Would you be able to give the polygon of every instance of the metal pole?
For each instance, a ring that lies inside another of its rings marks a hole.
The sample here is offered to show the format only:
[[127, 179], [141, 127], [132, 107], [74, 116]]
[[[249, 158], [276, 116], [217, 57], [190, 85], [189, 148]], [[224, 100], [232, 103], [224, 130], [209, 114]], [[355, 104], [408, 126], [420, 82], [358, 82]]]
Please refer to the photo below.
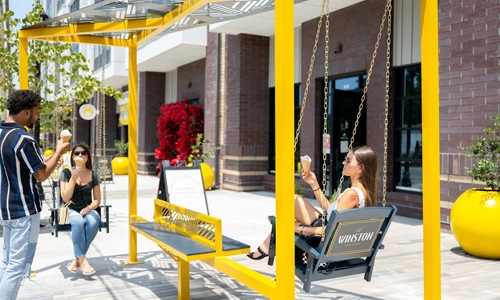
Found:
[[[220, 69], [221, 51], [220, 47], [221, 39], [221, 34], [217, 32], [216, 45], [216, 84], [215, 107], [215, 146], [216, 148], [220, 147], [220, 121], [221, 115], [220, 108], [221, 110], [220, 103]], [[220, 174], [220, 167], [219, 156], [220, 150], [216, 150], [214, 155], [215, 167], [215, 187], [220, 187], [220, 182], [219, 178]]]
[[277, 242], [276, 249], [278, 258], [276, 266], [276, 290], [273, 299], [295, 299], [294, 237], [294, 208], [293, 204], [294, 190], [294, 101], [294, 24], [294, 1], [278, 0], [275, 7], [275, 58], [276, 64], [275, 68], [276, 88], [275, 107], [276, 117], [275, 121], [276, 135], [276, 190]]
[[423, 169], [423, 206], [424, 248], [424, 299], [441, 299], [441, 268], [440, 245], [440, 169], [439, 112], [439, 59], [438, 52], [439, 48], [438, 25], [438, 0], [421, 0], [421, 21], [422, 77], [422, 135]]
[[[137, 85], [138, 81], [137, 68], [137, 43], [133, 46], [129, 47], [129, 103], [128, 108], [129, 124], [128, 128], [129, 138], [129, 146], [128, 150], [129, 166], [129, 217], [133, 215], [137, 215], [137, 163], [138, 159], [137, 148], [138, 135], [137, 126], [138, 121], [137, 118], [137, 108], [138, 104], [137, 93]], [[129, 235], [130, 239], [129, 250], [129, 263], [137, 262], [137, 233], [131, 230], [129, 224]]]

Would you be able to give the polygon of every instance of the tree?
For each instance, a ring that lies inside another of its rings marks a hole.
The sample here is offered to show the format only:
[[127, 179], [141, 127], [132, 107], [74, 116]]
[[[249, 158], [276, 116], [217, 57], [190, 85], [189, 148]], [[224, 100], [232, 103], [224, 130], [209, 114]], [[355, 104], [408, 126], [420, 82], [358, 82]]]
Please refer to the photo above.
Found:
[[13, 17], [14, 13], [8, 10], [8, 0], [6, 1], [0, 1], [0, 23], [1, 21], [0, 30], [0, 110], [2, 111], [5, 109], [6, 95], [14, 89], [14, 83], [12, 79], [18, 68], [15, 67], [18, 60], [18, 51], [12, 51], [12, 49], [16, 49], [18, 42], [16, 33], [10, 28], [17, 27], [19, 20]]
[[[103, 93], [118, 100], [122, 98], [121, 92], [110, 86], [103, 86], [101, 80], [93, 76], [93, 73], [89, 66], [89, 60], [69, 43], [65, 43], [45, 41], [33, 41], [29, 40], [29, 69], [28, 73], [29, 88], [39, 92], [44, 99], [41, 114], [41, 127], [44, 133], [52, 133], [54, 139], [58, 137], [58, 133], [63, 126], [73, 120], [72, 111], [76, 106], [86, 102], [96, 92]], [[38, 3], [34, 3], [33, 8], [22, 20], [16, 19], [11, 11], [2, 12], [0, 19], [3, 25], [0, 39], [2, 43], [1, 51], [0, 80], [0, 110], [5, 110], [7, 94], [15, 88], [12, 78], [18, 77], [19, 63], [19, 46], [17, 32], [21, 23], [23, 27], [31, 26], [40, 22], [43, 9]], [[45, 140], [40, 143], [46, 147], [50, 145], [50, 141]]]

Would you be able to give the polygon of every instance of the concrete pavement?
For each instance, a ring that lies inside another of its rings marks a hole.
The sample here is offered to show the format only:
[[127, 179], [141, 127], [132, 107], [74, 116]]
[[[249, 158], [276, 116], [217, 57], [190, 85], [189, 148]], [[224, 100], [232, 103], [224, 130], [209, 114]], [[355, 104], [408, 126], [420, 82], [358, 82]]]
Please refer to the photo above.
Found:
[[[52, 203], [49, 184], [43, 183], [47, 199], [42, 216], [42, 223], [48, 225], [42, 229], [33, 268], [37, 276], [24, 283], [19, 294], [20, 299], [177, 299], [177, 264], [150, 240], [138, 235], [138, 258], [143, 264], [128, 266], [121, 263], [128, 259], [129, 243], [127, 223], [128, 217], [128, 176], [114, 176], [112, 183], [106, 184], [106, 202], [112, 205], [110, 212], [111, 220], [110, 233], [100, 232], [89, 250], [88, 258], [97, 273], [89, 279], [79, 273], [73, 274], [66, 269], [73, 257], [73, 252], [69, 232], [60, 232], [58, 238], [54, 237], [48, 224], [49, 207]], [[296, 280], [296, 299], [424, 299], [423, 276], [423, 227], [421, 221], [397, 216], [385, 238], [385, 249], [379, 252], [371, 282], [367, 282], [359, 275], [317, 282], [313, 283], [310, 294], [303, 292], [301, 282]], [[451, 234], [441, 232], [441, 277], [442, 299], [500, 299], [500, 261], [475, 258], [463, 252]], [[206, 192], [211, 214], [222, 219], [224, 235], [237, 239], [252, 246], [253, 250], [269, 232], [268, 215], [275, 214], [274, 194], [261, 192], [251, 193], [241, 193], [222, 190]], [[193, 262], [191, 266], [191, 299], [265, 299], [261, 295], [201, 262]], [[153, 203], [158, 187], [158, 178], [138, 175], [138, 215], [151, 221], [153, 213]], [[264, 261], [253, 261], [240, 254], [233, 259], [271, 277], [275, 275], [275, 267], [268, 266]]]

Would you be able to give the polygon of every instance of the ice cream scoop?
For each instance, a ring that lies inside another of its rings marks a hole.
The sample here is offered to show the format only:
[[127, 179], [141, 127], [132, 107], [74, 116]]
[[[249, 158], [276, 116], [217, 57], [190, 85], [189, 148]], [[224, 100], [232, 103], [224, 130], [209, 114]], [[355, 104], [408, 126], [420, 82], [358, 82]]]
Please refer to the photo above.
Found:
[[70, 131], [68, 130], [62, 130], [60, 134], [60, 135], [62, 142], [69, 142], [70, 138], [71, 140], [72, 135]]
[[77, 157], [74, 159], [75, 165], [78, 168], [80, 168], [84, 166], [84, 162], [83, 158], [79, 157]]
[[301, 161], [302, 169], [305, 171], [303, 172], [309, 173], [310, 169], [311, 161], [313, 160], [307, 155], [305, 155], [300, 157]]

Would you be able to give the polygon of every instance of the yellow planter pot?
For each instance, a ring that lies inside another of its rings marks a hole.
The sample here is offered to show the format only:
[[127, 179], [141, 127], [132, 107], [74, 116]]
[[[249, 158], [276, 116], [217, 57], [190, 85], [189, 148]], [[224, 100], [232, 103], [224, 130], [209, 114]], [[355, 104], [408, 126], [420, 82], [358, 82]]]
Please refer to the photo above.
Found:
[[[213, 185], [215, 180], [215, 175], [213, 169], [207, 163], [201, 162], [200, 165], [202, 175], [203, 179], [204, 187], [205, 190], [209, 190]], [[192, 164], [194, 163], [190, 163], [186, 165], [189, 167], [194, 165]]]
[[200, 165], [203, 178], [204, 186], [205, 190], [209, 190], [212, 186], [214, 184], [215, 176], [214, 172], [210, 166], [206, 163], [201, 163]]
[[54, 154], [54, 151], [50, 149], [46, 150], [45, 149], [44, 156], [46, 157], [50, 156]]
[[490, 189], [470, 189], [466, 191], [457, 199], [452, 208], [450, 218], [450, 223], [451, 229], [457, 241], [465, 252], [471, 255], [484, 258], [496, 259], [500, 259], [500, 191], [493, 191]]
[[129, 161], [128, 157], [117, 157], [113, 158], [111, 163], [112, 167], [113, 174], [118, 175], [127, 175], [128, 173]]

